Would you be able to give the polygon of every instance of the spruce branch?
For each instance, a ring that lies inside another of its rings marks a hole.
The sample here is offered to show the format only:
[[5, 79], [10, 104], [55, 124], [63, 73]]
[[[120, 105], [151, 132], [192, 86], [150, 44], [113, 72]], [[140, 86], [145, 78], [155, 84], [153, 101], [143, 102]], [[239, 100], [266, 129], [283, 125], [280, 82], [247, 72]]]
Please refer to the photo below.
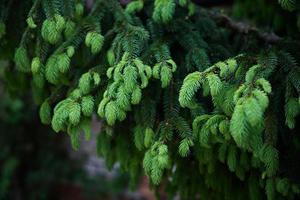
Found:
[[[83, 1], [63, 0], [34, 0], [31, 12], [20, 21], [29, 23], [16, 40], [21, 40], [20, 47], [16, 49], [15, 59], [16, 69], [23, 73], [6, 72], [7, 79], [12, 79], [9, 84], [17, 88], [20, 83], [24, 85], [21, 90], [31, 91], [36, 102], [40, 107], [40, 116], [42, 123], [50, 125], [57, 132], [65, 132], [69, 134], [73, 147], [78, 150], [82, 131], [89, 137], [91, 118], [96, 111], [103, 124], [102, 131], [99, 135], [97, 147], [98, 151], [106, 160], [110, 168], [118, 161], [120, 168], [129, 172], [131, 180], [137, 182], [138, 177], [144, 174], [148, 175], [153, 185], [168, 184], [171, 190], [179, 194], [181, 199], [194, 199], [200, 196], [204, 199], [237, 199], [246, 195], [253, 199], [267, 199], [263, 197], [275, 195], [281, 199], [288, 192], [283, 188], [295, 188], [294, 191], [288, 190], [291, 199], [297, 199], [300, 186], [293, 183], [291, 179], [283, 180], [288, 175], [281, 172], [283, 153], [289, 156], [298, 142], [282, 144], [281, 138], [288, 136], [292, 139], [300, 139], [297, 135], [290, 136], [297, 130], [300, 111], [299, 84], [299, 44], [296, 40], [289, 43], [279, 42], [284, 39], [272, 33], [268, 33], [244, 23], [235, 21], [226, 15], [197, 7], [194, 0], [135, 0], [126, 5], [117, 0], [112, 1], [98, 0], [89, 1], [91, 5], [84, 7]], [[10, 55], [13, 48], [1, 48], [1, 58], [10, 60], [5, 51]], [[12, 23], [6, 22], [7, 30], [12, 32]], [[14, 34], [4, 35], [4, 40], [10, 40]], [[242, 188], [245, 184], [249, 184], [249, 191]], [[270, 117], [269, 111], [274, 109], [274, 114]], [[26, 4], [20, 1], [21, 9]], [[212, 3], [220, 0], [206, 0]], [[286, 144], [290, 146], [282, 151]], [[171, 199], [176, 194], [169, 194]], [[14, 45], [13, 41], [7, 44]]]

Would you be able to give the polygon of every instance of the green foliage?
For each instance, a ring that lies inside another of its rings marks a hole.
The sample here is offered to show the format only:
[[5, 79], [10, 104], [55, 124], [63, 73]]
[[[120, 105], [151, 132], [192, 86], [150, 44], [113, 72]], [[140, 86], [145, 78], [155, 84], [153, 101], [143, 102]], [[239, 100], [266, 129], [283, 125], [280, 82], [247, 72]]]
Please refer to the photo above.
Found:
[[106, 73], [107, 77], [111, 80], [111, 84], [107, 88], [103, 95], [103, 98], [99, 105], [98, 110], [99, 116], [105, 116], [109, 125], [113, 125], [117, 120], [121, 121], [125, 120], [126, 112], [131, 109], [131, 104], [136, 105], [141, 101], [142, 93], [142, 89], [146, 88], [151, 77], [152, 73], [150, 66], [144, 64], [140, 59], [136, 58], [132, 59], [127, 51], [123, 55], [121, 61], [115, 66], [108, 68]]
[[286, 125], [290, 128], [292, 129], [295, 128], [295, 120], [296, 116], [300, 113], [300, 107], [298, 99], [294, 98], [289, 98], [286, 103], [285, 106]]
[[[86, 172], [84, 162], [86, 156], [81, 157], [80, 160], [70, 157], [67, 151], [68, 147], [66, 145], [68, 137], [58, 137], [49, 129], [38, 122], [39, 120], [35, 112], [31, 112], [36, 109], [29, 100], [28, 105], [16, 106], [15, 101], [19, 99], [12, 98], [6, 106], [2, 101], [0, 106], [1, 118], [0, 130], [10, 134], [0, 134], [0, 144], [2, 148], [0, 155], [0, 200], [15, 199], [20, 195], [25, 199], [45, 199], [43, 200], [64, 198], [63, 196], [71, 194], [69, 190], [64, 190], [63, 193], [59, 192], [52, 193], [56, 190], [58, 185], [66, 185], [70, 188], [75, 182], [81, 185], [80, 188], [84, 193], [84, 198], [95, 198], [106, 195], [111, 196], [116, 196], [127, 188], [128, 180], [126, 175], [121, 178], [118, 171], [114, 172], [119, 175], [111, 180], [106, 179], [102, 173], [92, 177]], [[14, 113], [6, 116], [2, 115], [4, 110], [10, 110], [13, 108], [21, 117], [13, 121], [12, 118], [17, 117]], [[26, 184], [26, 186], [21, 186], [15, 182]], [[88, 191], [94, 191], [95, 193], [87, 195]], [[2, 98], [9, 96], [7, 93], [4, 93]], [[91, 124], [87, 124], [89, 129]], [[18, 189], [18, 193], [14, 192]]]
[[[223, 143], [219, 149], [218, 158], [221, 162], [227, 161], [228, 169], [233, 172], [242, 180], [244, 179], [244, 173], [237, 163], [237, 147], [252, 153], [263, 165], [259, 164], [260, 166], [264, 166], [263, 176], [274, 177], [279, 169], [279, 158], [278, 151], [273, 146], [275, 141], [264, 141], [265, 117], [265, 113], [270, 104], [270, 100], [267, 96], [272, 94], [271, 83], [263, 77], [267, 69], [264, 66], [258, 65], [249, 66], [246, 70], [243, 61], [244, 57], [243, 55], [235, 60], [231, 59], [222, 63], [220, 62], [207, 69], [202, 72], [193, 72], [186, 77], [181, 88], [179, 96], [179, 100], [182, 106], [194, 105], [198, 95], [198, 90], [202, 88], [204, 96], [210, 95], [216, 109], [211, 115], [204, 114], [195, 118], [193, 125], [194, 132], [199, 139], [200, 143], [203, 147], [212, 148], [213, 144]], [[286, 123], [290, 128], [294, 128], [294, 119], [298, 114], [299, 104], [295, 98], [288, 100], [285, 105], [286, 119]], [[231, 98], [234, 106], [232, 112], [228, 112], [225, 106], [228, 96], [224, 95], [223, 87], [228, 87], [229, 84], [236, 84], [235, 89], [230, 92]], [[266, 184], [266, 194], [269, 199], [274, 199], [276, 194], [271, 178]], [[232, 81], [230, 77], [240, 76], [243, 69], [245, 79], [238, 79], [238, 81]], [[228, 140], [233, 140], [236, 144], [225, 145]], [[224, 114], [230, 118], [230, 124], [226, 122]], [[239, 59], [241, 64], [237, 64]], [[193, 110], [193, 106], [188, 107]], [[218, 135], [218, 130], [222, 133]], [[268, 145], [267, 142], [273, 142]], [[218, 126], [219, 129], [213, 128]]]
[[144, 5], [144, 1], [142, 0], [136, 0], [131, 2], [126, 6], [126, 10], [125, 11], [130, 14], [141, 11], [142, 10]]
[[37, 27], [37, 26], [34, 21], [32, 17], [28, 17], [30, 18], [27, 18], [26, 23], [27, 21], [28, 26], [33, 29]]
[[183, 157], [189, 156], [188, 155], [190, 152], [190, 147], [194, 145], [193, 140], [186, 138], [184, 139], [180, 142], [179, 149], [179, 151], [178, 149], [180, 155]]
[[285, 9], [289, 11], [292, 11], [296, 9], [297, 1], [298, 0], [279, 0], [280, 5]]
[[154, 6], [155, 6], [152, 18], [157, 22], [165, 23], [169, 22], [172, 18], [175, 11], [175, 1], [173, 0], [155, 0]]
[[156, 185], [160, 183], [163, 174], [163, 170], [168, 167], [169, 163], [168, 148], [167, 146], [158, 142], [157, 142], [153, 144], [153, 145], [145, 154], [143, 162], [143, 166], [147, 175], [151, 178], [152, 182]]
[[59, 14], [55, 14], [55, 16], [51, 18], [47, 19], [43, 22], [43, 25], [41, 30], [41, 34], [44, 39], [51, 44], [56, 44], [61, 38], [61, 34], [63, 30], [65, 27], [65, 22], [64, 18], [60, 15]]
[[11, 186], [11, 181], [10, 181], [12, 178], [15, 170], [18, 164], [18, 160], [15, 158], [13, 157], [6, 159], [2, 167], [1, 173], [0, 190], [0, 198], [3, 199], [7, 196], [7, 192], [8, 190]]
[[34, 74], [36, 74], [40, 72], [41, 68], [41, 62], [39, 57], [35, 57], [32, 59], [31, 66], [31, 72]]
[[[117, 1], [95, 1], [91, 9], [84, 9], [81, 4], [71, 1], [64, 1], [73, 5], [69, 11], [58, 6], [62, 1], [58, 0], [56, 4], [46, 0], [35, 9], [42, 13], [37, 21], [33, 16], [35, 27], [30, 19], [15, 54], [15, 68], [22, 72], [25, 80], [31, 81], [33, 94], [40, 98], [40, 115], [43, 123], [50, 123], [55, 132], [68, 132], [73, 148], [78, 150], [82, 130], [89, 139], [91, 117], [97, 112], [97, 119], [103, 123], [102, 131], [97, 140], [97, 152], [104, 157], [109, 168], [118, 162], [122, 170], [129, 172], [133, 186], [137, 184], [139, 177], [144, 173], [149, 177], [153, 185], [164, 185], [171, 198], [178, 194], [183, 199], [193, 199], [199, 196], [204, 199], [240, 199], [244, 196], [254, 199], [297, 199], [299, 186], [290, 176], [299, 171], [297, 167], [287, 165], [295, 159], [298, 153], [299, 136], [295, 134], [299, 119], [300, 63], [298, 37], [283, 31], [283, 37], [273, 40], [265, 39], [274, 35], [262, 32], [256, 28], [241, 25], [229, 24], [218, 19], [228, 19], [221, 13], [196, 7], [191, 1], [160, 0], [150, 1], [135, 0], [123, 6]], [[290, 9], [293, 1], [279, 1], [283, 6]]]
[[161, 80], [161, 87], [164, 88], [168, 86], [172, 78], [172, 73], [174, 73], [175, 72], [177, 67], [175, 62], [173, 60], [169, 59], [160, 63], [157, 63], [153, 68], [153, 77]]
[[41, 122], [44, 124], [50, 124], [51, 122], [51, 106], [50, 106], [48, 101], [46, 99], [41, 106], [40, 108], [39, 115], [41, 119]]
[[28, 57], [28, 53], [26, 49], [27, 48], [21, 47], [20, 47], [16, 49], [14, 60], [16, 64], [16, 65], [20, 71], [26, 72], [30, 71], [30, 62]]
[[1, 21], [0, 22], [0, 40], [5, 34], [5, 30], [6, 32], [5, 27], [6, 27], [4, 23]]
[[94, 54], [98, 53], [101, 49], [103, 45], [104, 39], [104, 37], [100, 34], [96, 32], [88, 32], [86, 36], [85, 41], [86, 46], [91, 48], [92, 55], [93, 54]]
[[[234, 0], [233, 11], [233, 15], [238, 18], [243, 19], [247, 18], [252, 21], [260, 27], [269, 29], [278, 33], [283, 33], [283, 32], [287, 35], [293, 35], [295, 38], [299, 34], [300, 26], [297, 25], [299, 17], [299, 0], [279, 0], [271, 2], [267, 0]], [[289, 21], [291, 23], [285, 23]]]
[[56, 84], [58, 84], [64, 73], [65, 73], [69, 70], [70, 64], [70, 59], [67, 53], [61, 53], [63, 54], [53, 55], [51, 56], [46, 63], [45, 68], [45, 76], [47, 80], [51, 83]]
[[179, 97], [179, 101], [181, 106], [184, 107], [192, 106], [193, 104], [192, 100], [197, 90], [200, 88], [201, 84], [201, 73], [199, 72], [195, 72], [190, 74], [184, 79], [184, 83], [181, 89]]

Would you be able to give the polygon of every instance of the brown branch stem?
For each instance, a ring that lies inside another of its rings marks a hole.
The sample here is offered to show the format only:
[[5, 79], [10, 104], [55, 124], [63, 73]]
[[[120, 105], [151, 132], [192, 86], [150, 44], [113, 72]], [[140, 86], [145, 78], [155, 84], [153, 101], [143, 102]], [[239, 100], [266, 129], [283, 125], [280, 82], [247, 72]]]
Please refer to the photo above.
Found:
[[235, 21], [229, 17], [227, 15], [214, 12], [209, 12], [210, 16], [214, 19], [221, 25], [225, 26], [239, 33], [247, 35], [248, 34], [254, 34], [258, 39], [270, 44], [273, 44], [278, 42], [282, 40], [282, 38], [274, 33], [275, 32], [264, 32], [258, 29], [258, 28], [242, 22]]

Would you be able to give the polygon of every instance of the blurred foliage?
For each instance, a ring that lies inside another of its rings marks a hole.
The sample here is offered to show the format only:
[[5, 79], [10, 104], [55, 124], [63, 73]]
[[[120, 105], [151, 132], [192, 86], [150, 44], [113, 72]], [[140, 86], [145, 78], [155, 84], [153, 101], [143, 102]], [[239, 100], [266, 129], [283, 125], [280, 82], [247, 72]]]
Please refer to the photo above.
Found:
[[[17, 199], [36, 199], [40, 200], [73, 198], [79, 192], [84, 199], [91, 199], [98, 197], [108, 199], [122, 195], [127, 187], [128, 179], [125, 173], [121, 175], [116, 172], [115, 176], [109, 179], [102, 174], [97, 175], [92, 177], [88, 175], [83, 165], [85, 159], [75, 159], [71, 158], [67, 150], [69, 145], [66, 141], [66, 136], [57, 137], [57, 135], [47, 127], [40, 124], [37, 109], [32, 103], [32, 99], [27, 96], [19, 90], [20, 86], [7, 88], [3, 89], [3, 84], [11, 78], [5, 74], [3, 69], [7, 67], [7, 62], [0, 62], [0, 145], [1, 149], [0, 154], [0, 200]], [[7, 90], [10, 90], [9, 94]]]
[[[291, 10], [286, 9], [282, 9], [282, 5], [278, 4], [278, 0], [235, 0], [232, 9], [232, 15], [238, 19], [242, 19], [260, 27], [260, 28], [264, 29], [268, 31], [274, 31], [278, 34], [286, 36], [286, 35], [297, 36], [299, 37], [300, 23], [300, 18], [299, 5], [295, 5], [295, 7], [289, 9]], [[291, 1], [295, 1], [293, 0], [285, 0], [286, 2]], [[281, 0], [279, 0], [279, 2], [284, 2]]]

